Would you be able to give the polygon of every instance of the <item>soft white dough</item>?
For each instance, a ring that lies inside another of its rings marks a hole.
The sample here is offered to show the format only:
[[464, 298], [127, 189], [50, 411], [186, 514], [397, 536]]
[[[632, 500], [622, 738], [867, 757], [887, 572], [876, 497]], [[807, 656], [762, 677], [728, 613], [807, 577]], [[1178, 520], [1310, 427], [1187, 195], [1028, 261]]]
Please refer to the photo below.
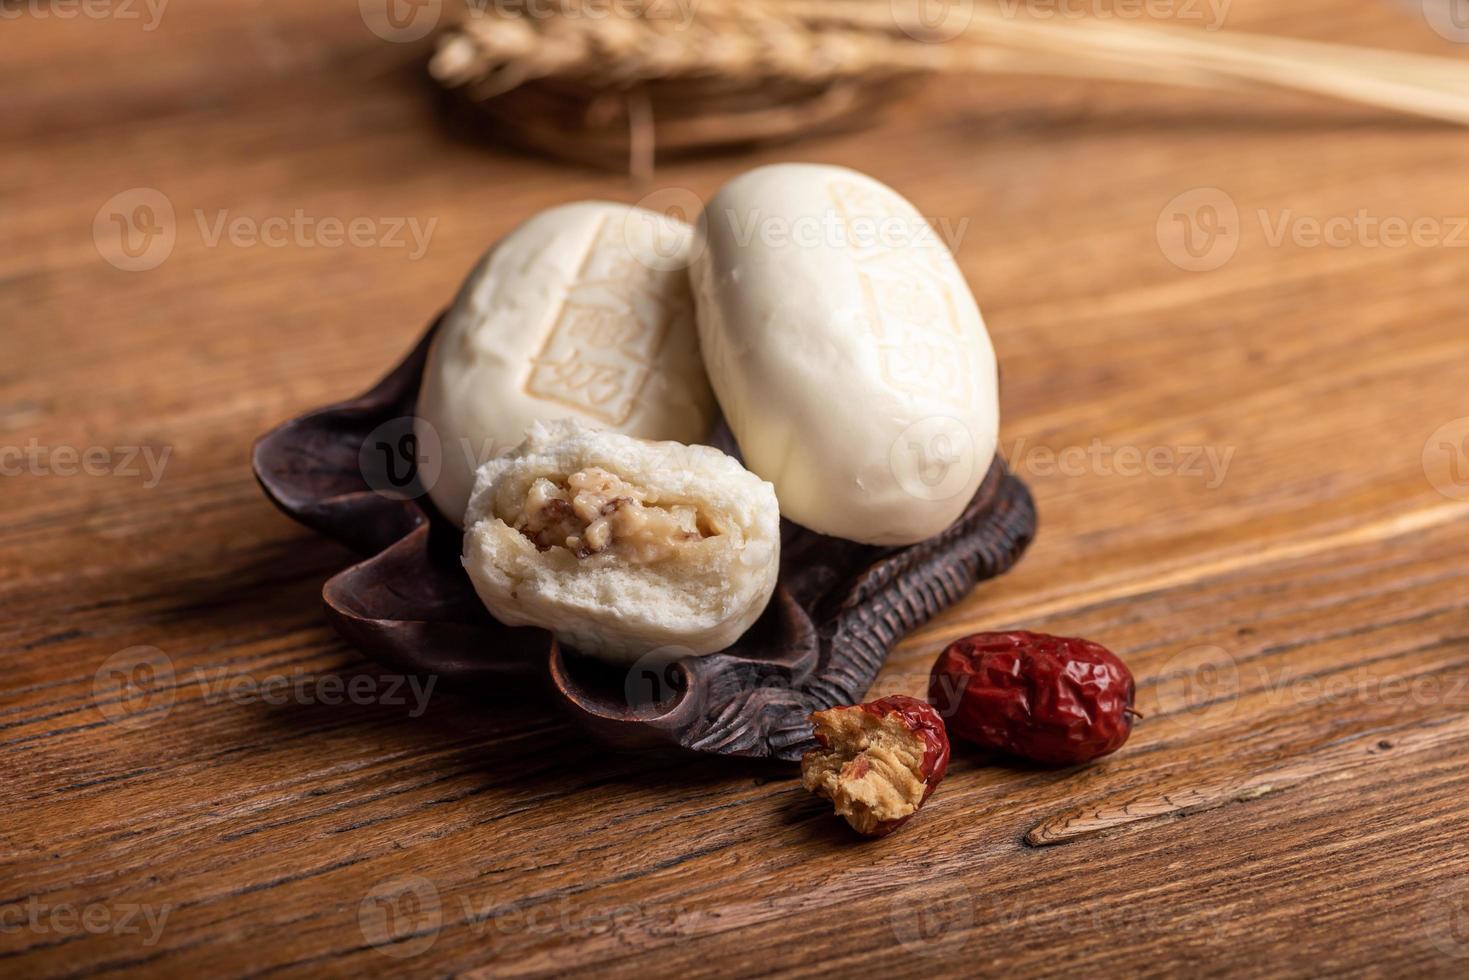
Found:
[[844, 168], [801, 163], [760, 167], [731, 180], [708, 203], [700, 227], [706, 237], [691, 269], [702, 352], [713, 387], [748, 468], [774, 484], [784, 516], [818, 532], [873, 544], [904, 545], [936, 535], [960, 517], [988, 470], [996, 452], [999, 414], [995, 355], [980, 311], [951, 254], [913, 205], [877, 180]]
[[646, 438], [696, 442], [707, 438], [716, 409], [699, 354], [686, 268], [695, 239], [691, 226], [653, 211], [606, 202], [579, 202], [540, 212], [514, 230], [484, 257], [462, 287], [429, 353], [415, 416], [422, 473], [434, 474], [428, 493], [441, 514], [461, 523], [478, 465], [517, 445], [536, 420], [568, 418]]
[[[541, 626], [581, 652], [626, 664], [671, 647], [699, 655], [721, 651], [740, 637], [765, 609], [775, 586], [779, 567], [779, 511], [773, 487], [712, 446], [647, 441], [563, 421], [533, 425], [524, 444], [480, 467], [466, 514], [463, 563], [481, 600], [497, 619], [511, 626]], [[615, 547], [583, 558], [562, 546], [544, 550], [500, 517], [516, 518], [536, 478], [561, 480], [595, 466], [651, 493], [655, 504], [693, 504], [718, 533], [684, 543], [669, 559], [641, 564], [625, 561]]]

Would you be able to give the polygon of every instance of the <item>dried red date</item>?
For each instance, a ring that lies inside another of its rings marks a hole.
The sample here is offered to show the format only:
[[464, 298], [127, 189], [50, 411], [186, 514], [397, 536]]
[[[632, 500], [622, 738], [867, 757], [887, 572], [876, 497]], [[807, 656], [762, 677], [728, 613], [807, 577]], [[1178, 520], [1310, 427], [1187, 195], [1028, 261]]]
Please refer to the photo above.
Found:
[[1023, 631], [976, 634], [957, 641], [944, 650], [932, 669], [929, 697], [956, 738], [1037, 762], [1075, 765], [1117, 751], [1131, 734], [1135, 683], [1127, 667], [1112, 653], [1095, 642]]
[[943, 721], [929, 704], [908, 696], [889, 696], [864, 705], [831, 708], [811, 715], [819, 747], [807, 752], [801, 762], [804, 788], [835, 803], [835, 812], [864, 836], [881, 836], [891, 832], [914, 815], [943, 778], [951, 752]]

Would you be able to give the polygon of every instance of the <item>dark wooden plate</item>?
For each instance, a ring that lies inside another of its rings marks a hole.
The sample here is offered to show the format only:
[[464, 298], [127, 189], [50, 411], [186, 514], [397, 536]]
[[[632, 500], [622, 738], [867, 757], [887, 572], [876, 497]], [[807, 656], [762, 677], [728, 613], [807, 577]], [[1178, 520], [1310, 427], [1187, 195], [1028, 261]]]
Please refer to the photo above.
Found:
[[[763, 617], [729, 650], [703, 657], [614, 668], [561, 647], [543, 630], [505, 627], [484, 611], [459, 563], [461, 532], [436, 512], [408, 464], [400, 475], [391, 472], [397, 456], [410, 465], [416, 450], [406, 438], [434, 325], [395, 369], [363, 396], [296, 417], [260, 438], [253, 451], [254, 472], [269, 498], [291, 518], [361, 553], [365, 559], [334, 576], [322, 589], [328, 616], [338, 632], [371, 658], [399, 670], [438, 675], [441, 682], [505, 684], [516, 678], [548, 680], [551, 697], [605, 739], [620, 746], [673, 747], [704, 753], [794, 760], [811, 745], [810, 712], [861, 699], [893, 647], [904, 635], [965, 595], [979, 582], [1003, 574], [1016, 562], [1036, 533], [1035, 507], [1026, 487], [998, 458], [963, 516], [943, 533], [911, 547], [883, 548], [820, 535], [782, 520], [781, 580]], [[725, 431], [714, 442], [734, 450]]]

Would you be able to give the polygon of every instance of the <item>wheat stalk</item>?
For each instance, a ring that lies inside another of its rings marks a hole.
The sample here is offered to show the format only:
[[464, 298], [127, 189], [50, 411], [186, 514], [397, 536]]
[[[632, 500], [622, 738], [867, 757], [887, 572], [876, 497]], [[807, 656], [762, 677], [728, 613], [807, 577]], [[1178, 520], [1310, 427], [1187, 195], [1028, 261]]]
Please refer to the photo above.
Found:
[[558, 16], [520, 16], [502, 6], [470, 7], [461, 21], [442, 35], [429, 67], [436, 81], [473, 104], [505, 135], [543, 151], [593, 162], [626, 159], [636, 174], [651, 171], [653, 150], [695, 150], [727, 144], [787, 138], [850, 119], [903, 91], [905, 80], [943, 72], [1077, 77], [1225, 89], [1262, 87], [1302, 91], [1458, 123], [1469, 123], [1469, 66], [1449, 59], [1246, 34], [1112, 24], [1096, 20], [1031, 22], [978, 5], [956, 36], [935, 37], [908, 0], [701, 0], [689, 7], [687, 23], [669, 16], [667, 0], [621, 2], [639, 16], [609, 15], [605, 2], [557, 0]]

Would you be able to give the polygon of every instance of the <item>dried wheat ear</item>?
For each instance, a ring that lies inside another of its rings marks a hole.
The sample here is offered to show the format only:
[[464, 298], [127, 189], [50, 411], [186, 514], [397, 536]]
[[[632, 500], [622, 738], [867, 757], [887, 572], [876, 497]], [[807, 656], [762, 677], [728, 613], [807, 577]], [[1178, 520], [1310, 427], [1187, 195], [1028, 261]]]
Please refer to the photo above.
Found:
[[940, 72], [1079, 77], [1223, 89], [1258, 88], [1295, 90], [1457, 123], [1469, 123], [1469, 66], [1452, 59], [1195, 28], [1134, 26], [1096, 20], [1028, 20], [986, 5], [954, 4], [935, 22], [917, 0], [617, 0], [559, 0], [518, 10], [516, 4], [469, 4], [459, 20], [441, 34], [429, 68], [436, 81], [459, 98], [498, 136], [554, 156], [650, 174], [654, 156], [789, 139], [871, 116], [871, 110], [908, 90], [908, 81]]

